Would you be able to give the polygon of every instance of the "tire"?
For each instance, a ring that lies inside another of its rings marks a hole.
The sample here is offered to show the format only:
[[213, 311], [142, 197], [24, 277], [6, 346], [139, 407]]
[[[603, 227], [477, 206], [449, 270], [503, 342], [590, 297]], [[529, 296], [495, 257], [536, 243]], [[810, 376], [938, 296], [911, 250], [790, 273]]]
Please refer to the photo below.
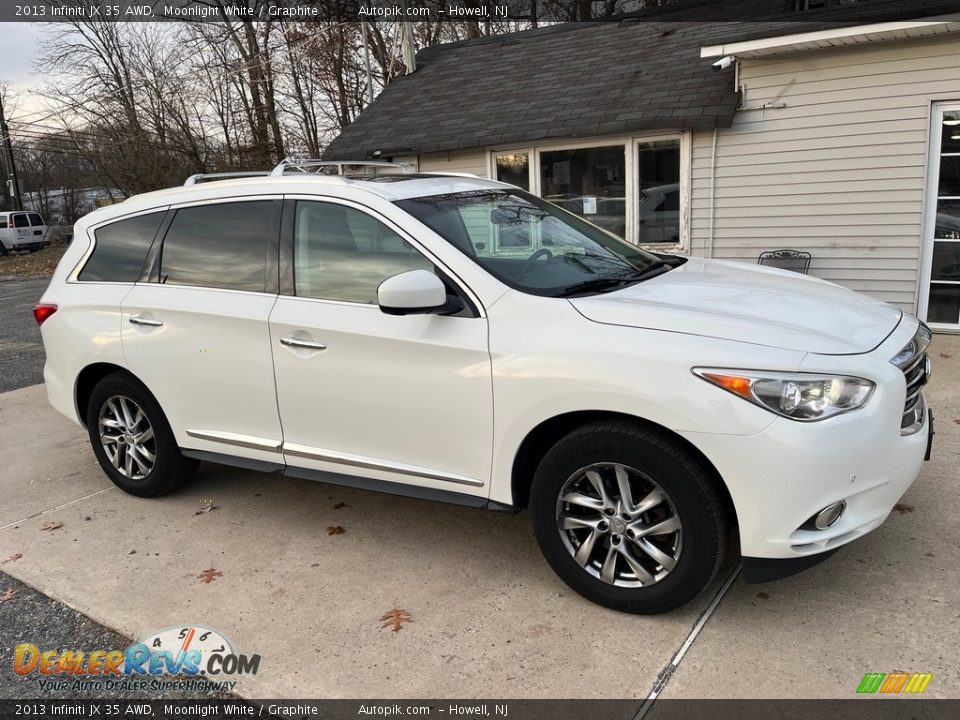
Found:
[[183, 456], [167, 421], [157, 401], [142, 383], [125, 373], [118, 372], [108, 375], [99, 381], [92, 391], [86, 412], [86, 425], [95, 456], [106, 474], [118, 487], [130, 494], [142, 497], [156, 497], [170, 492], [193, 477], [200, 462]]
[[[572, 589], [593, 602], [615, 610], [637, 614], [657, 614], [677, 609], [698, 596], [715, 576], [723, 560], [728, 532], [728, 521], [712, 473], [682, 445], [663, 431], [624, 421], [602, 421], [585, 425], [564, 437], [546, 454], [535, 474], [531, 490], [531, 509], [534, 531], [544, 557], [560, 578]], [[623, 502], [623, 477], [630, 496]]]

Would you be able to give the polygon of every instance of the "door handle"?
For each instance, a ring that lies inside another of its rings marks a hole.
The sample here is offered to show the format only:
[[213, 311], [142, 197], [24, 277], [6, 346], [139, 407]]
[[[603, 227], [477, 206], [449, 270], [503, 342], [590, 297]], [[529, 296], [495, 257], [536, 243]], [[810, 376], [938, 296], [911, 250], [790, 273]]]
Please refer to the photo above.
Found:
[[139, 315], [134, 315], [129, 318], [129, 322], [133, 324], [145, 326], [156, 327], [163, 326], [163, 322], [152, 318]]
[[321, 351], [327, 349], [326, 345], [316, 340], [300, 338], [292, 335], [281, 337], [280, 342], [284, 346], [308, 349], [312, 350]]

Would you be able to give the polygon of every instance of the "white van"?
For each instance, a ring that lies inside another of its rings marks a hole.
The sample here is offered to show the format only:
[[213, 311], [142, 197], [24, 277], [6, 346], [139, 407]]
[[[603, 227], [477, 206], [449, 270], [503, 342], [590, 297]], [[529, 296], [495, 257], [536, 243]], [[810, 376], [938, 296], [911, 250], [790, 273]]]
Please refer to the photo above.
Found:
[[28, 250], [34, 253], [46, 244], [48, 227], [39, 213], [28, 211], [1, 211], [0, 216], [0, 255], [12, 251]]

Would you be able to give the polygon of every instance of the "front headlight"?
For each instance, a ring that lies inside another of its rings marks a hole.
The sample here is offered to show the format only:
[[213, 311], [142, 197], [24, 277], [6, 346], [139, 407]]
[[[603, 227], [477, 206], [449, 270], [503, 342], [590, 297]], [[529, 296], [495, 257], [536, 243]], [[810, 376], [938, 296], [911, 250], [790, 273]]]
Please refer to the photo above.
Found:
[[869, 399], [875, 387], [874, 383], [865, 379], [846, 376], [698, 368], [694, 368], [693, 373], [727, 391], [777, 414], [795, 420], [809, 422], [821, 420], [862, 407]]

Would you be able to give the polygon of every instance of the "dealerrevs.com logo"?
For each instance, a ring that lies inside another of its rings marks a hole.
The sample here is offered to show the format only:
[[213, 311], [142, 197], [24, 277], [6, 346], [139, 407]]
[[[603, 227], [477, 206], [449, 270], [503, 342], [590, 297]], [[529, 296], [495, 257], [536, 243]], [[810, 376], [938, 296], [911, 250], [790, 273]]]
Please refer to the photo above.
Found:
[[96, 690], [211, 690], [232, 691], [237, 682], [226, 678], [234, 676], [254, 675], [258, 672], [261, 656], [236, 653], [232, 643], [219, 631], [200, 625], [184, 625], [159, 631], [124, 649], [97, 649], [90, 651], [67, 649], [43, 649], [32, 643], [19, 643], [14, 650], [14, 672], [21, 677], [36, 677], [41, 690], [91, 689]]

